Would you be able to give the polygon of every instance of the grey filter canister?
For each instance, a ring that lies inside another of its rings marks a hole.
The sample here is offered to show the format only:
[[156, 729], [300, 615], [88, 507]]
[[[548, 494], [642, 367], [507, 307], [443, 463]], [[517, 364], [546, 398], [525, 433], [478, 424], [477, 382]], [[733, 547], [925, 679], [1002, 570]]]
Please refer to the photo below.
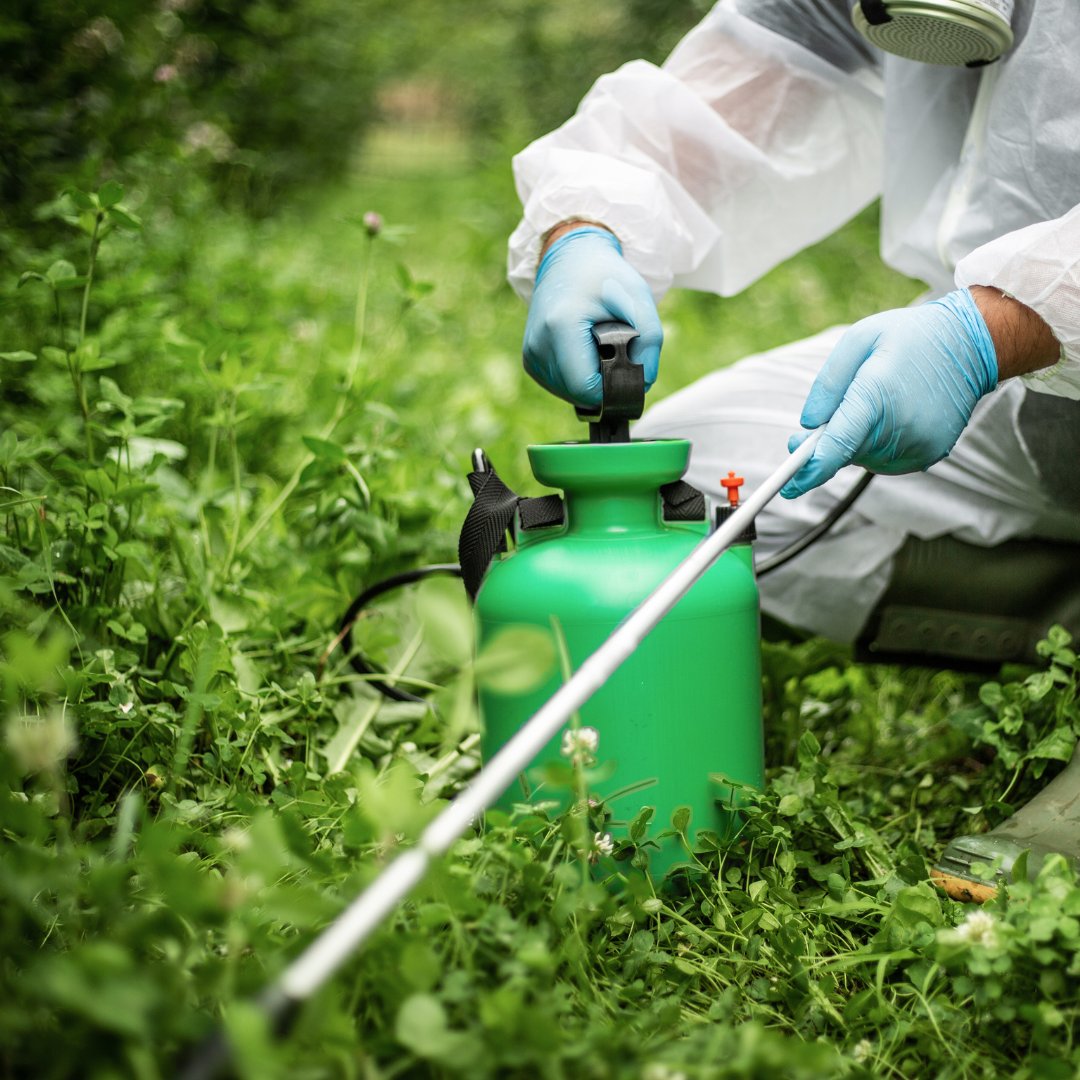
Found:
[[1012, 44], [1011, 19], [1015, 0], [855, 0], [852, 9], [852, 20], [861, 34], [874, 45], [890, 53], [921, 62], [953, 66], [978, 66], [997, 60]]

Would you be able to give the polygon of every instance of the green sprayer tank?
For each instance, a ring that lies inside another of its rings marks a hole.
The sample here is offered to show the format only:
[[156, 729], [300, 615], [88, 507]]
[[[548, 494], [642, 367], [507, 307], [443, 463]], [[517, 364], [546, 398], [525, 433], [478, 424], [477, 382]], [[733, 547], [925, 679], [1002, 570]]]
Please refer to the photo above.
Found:
[[[630, 787], [630, 793], [610, 800], [612, 835], [617, 841], [644, 805], [655, 808], [648, 839], [670, 829], [673, 816], [682, 806], [690, 809], [689, 842], [703, 829], [723, 838], [732, 825], [731, 795], [715, 774], [758, 787], [763, 779], [758, 595], [749, 542], [734, 546], [709, 569], [628, 660], [581, 710], [580, 723], [598, 731], [597, 761], [614, 767], [612, 774], [593, 784], [593, 793], [604, 798]], [[528, 456], [537, 481], [564, 493], [562, 523], [522, 529], [523, 514], [517, 514], [516, 549], [493, 559], [479, 590], [475, 608], [480, 646], [504, 628], [528, 623], [562, 639], [574, 670], [706, 535], [706, 521], [668, 521], [661, 489], [679, 482], [688, 465], [690, 445], [686, 440], [620, 441], [628, 426], [623, 418], [606, 416], [593, 424], [593, 442], [529, 446]], [[559, 688], [561, 670], [542, 686], [522, 695], [480, 691], [484, 754], [487, 759]], [[538, 766], [561, 758], [561, 732], [545, 749], [528, 773], [503, 796], [500, 807], [546, 798]], [[648, 850], [650, 871], [657, 876], [688, 857], [682, 841], [670, 835]], [[602, 358], [612, 359], [604, 345], [612, 326], [596, 330]], [[605, 414], [609, 409], [613, 379], [605, 370]], [[625, 361], [625, 346], [614, 357]]]

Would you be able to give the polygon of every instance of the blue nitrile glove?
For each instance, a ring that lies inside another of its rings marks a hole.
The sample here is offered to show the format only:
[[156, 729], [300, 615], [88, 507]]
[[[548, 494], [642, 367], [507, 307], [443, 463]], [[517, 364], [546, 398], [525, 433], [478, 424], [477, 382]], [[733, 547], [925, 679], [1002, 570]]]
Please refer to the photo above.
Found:
[[601, 403], [602, 388], [597, 349], [591, 331], [596, 323], [613, 320], [628, 323], [640, 333], [629, 345], [629, 359], [643, 365], [646, 391], [656, 382], [663, 334], [655, 302], [643, 277], [623, 258], [620, 243], [612, 233], [598, 227], [581, 227], [564, 234], [547, 250], [538, 268], [523, 340], [523, 357], [526, 372], [554, 395], [576, 404], [595, 407]]
[[[859, 321], [845, 333], [823, 366], [810, 391], [799, 422], [810, 430], [828, 423], [812, 457], [780, 491], [784, 497], [793, 498], [831, 479], [842, 466], [855, 462], [876, 473], [895, 474], [924, 470], [948, 455], [969, 420], [977, 401], [997, 385], [998, 370], [996, 350], [985, 322], [969, 290], [961, 289], [918, 307], [887, 311]], [[807, 436], [793, 435], [788, 448], [794, 450]]]

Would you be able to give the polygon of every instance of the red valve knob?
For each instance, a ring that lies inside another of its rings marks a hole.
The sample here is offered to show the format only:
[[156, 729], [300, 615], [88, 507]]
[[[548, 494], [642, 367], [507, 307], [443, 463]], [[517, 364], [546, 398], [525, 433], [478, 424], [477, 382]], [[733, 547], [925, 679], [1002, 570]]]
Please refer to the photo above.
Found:
[[726, 477], [721, 478], [720, 483], [727, 491], [729, 505], [733, 508], [739, 506], [739, 490], [744, 482], [744, 478], [735, 474], [734, 471], [729, 471]]

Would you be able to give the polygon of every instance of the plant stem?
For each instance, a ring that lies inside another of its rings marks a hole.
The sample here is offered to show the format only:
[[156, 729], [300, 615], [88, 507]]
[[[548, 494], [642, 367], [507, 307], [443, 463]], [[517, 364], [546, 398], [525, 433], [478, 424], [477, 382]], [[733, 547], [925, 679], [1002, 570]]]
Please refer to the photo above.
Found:
[[92, 287], [97, 255], [100, 244], [100, 228], [105, 215], [102, 211], [98, 211], [95, 216], [94, 224], [91, 236], [86, 280], [83, 292], [77, 345], [81, 346], [85, 339], [90, 292]]
[[95, 215], [90, 241], [87, 272], [82, 297], [78, 334], [74, 356], [65, 349], [70, 372], [79, 406], [84, 420], [84, 431], [88, 461], [93, 465], [95, 460], [90, 421], [90, 414], [81, 370], [79, 353], [85, 341], [90, 296], [101, 238], [100, 231], [105, 212], [99, 210]]
[[210, 681], [212, 672], [213, 646], [209, 641], [204, 641], [196, 662], [194, 676], [188, 698], [184, 717], [174, 753], [167, 789], [169, 794], [173, 795], [180, 777], [186, 770], [193, 749], [197, 729], [203, 716], [205, 704], [204, 700]]
[[234, 493], [234, 519], [229, 546], [223, 567], [222, 580], [227, 580], [236, 553], [240, 535], [242, 496], [241, 476], [236, 433], [236, 397], [234, 393], [230, 398], [229, 427], [233, 489]]
[[358, 285], [354, 311], [354, 336], [350, 359], [350, 365], [346, 375], [345, 394], [351, 389], [363, 350], [366, 331], [366, 311], [370, 277], [374, 254], [373, 238], [368, 236], [366, 251], [363, 267]]

